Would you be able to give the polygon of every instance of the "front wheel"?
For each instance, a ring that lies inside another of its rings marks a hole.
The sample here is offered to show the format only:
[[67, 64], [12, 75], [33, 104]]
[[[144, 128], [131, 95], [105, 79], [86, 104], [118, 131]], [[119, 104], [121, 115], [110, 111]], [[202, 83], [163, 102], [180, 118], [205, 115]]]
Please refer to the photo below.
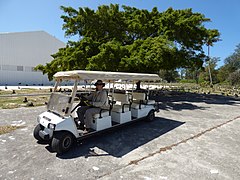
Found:
[[151, 110], [148, 114], [146, 118], [146, 121], [153, 121], [155, 118], [155, 111], [153, 110]]
[[40, 125], [42, 124], [38, 124], [34, 129], [33, 135], [35, 139], [39, 141], [41, 143], [47, 143], [47, 140], [42, 139], [42, 138], [39, 134], [40, 131], [44, 129], [44, 126]]
[[63, 132], [54, 132], [53, 138], [51, 144], [52, 150], [58, 152], [56, 153], [61, 154], [68, 151], [72, 146], [74, 141], [74, 138], [72, 134], [68, 132], [65, 132], [61, 131]]

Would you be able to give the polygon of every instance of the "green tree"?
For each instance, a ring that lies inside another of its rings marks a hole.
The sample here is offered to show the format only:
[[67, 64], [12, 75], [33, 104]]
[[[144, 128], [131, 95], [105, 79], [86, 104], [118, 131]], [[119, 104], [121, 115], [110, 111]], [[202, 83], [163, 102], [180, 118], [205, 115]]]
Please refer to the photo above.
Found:
[[149, 72], [147, 73], [158, 72], [160, 69], [165, 70], [172, 70], [183, 67], [199, 69], [207, 58], [203, 51], [202, 46], [208, 42], [213, 42], [217, 41], [220, 34], [217, 30], [206, 29], [203, 24], [211, 20], [203, 16], [205, 15], [198, 13], [193, 13], [191, 9], [179, 10], [175, 10], [171, 8], [163, 12], [159, 12], [156, 7], [151, 11], [138, 9], [134, 7], [123, 6], [121, 11], [118, 5], [109, 4], [109, 6], [105, 5], [99, 6], [96, 11], [89, 8], [80, 8], [77, 10], [71, 7], [61, 7], [64, 13], [61, 17], [64, 21], [63, 28], [67, 37], [75, 36], [79, 36], [79, 41], [75, 42], [69, 41], [66, 47], [59, 50], [56, 54], [52, 55], [53, 61], [44, 65], [40, 65], [35, 68], [48, 74], [49, 79], [52, 79], [52, 76], [56, 71], [79, 69], [114, 71], [143, 72]]
[[175, 70], [161, 70], [159, 71], [159, 75], [164, 81], [165, 79], [168, 83], [172, 82], [176, 82], [177, 78], [179, 78], [179, 75], [177, 71]]
[[238, 44], [233, 54], [228, 57], [224, 60], [224, 66], [222, 66], [219, 70], [218, 75], [218, 79], [219, 77], [220, 82], [224, 82], [224, 81], [228, 82], [232, 85], [239, 84], [238, 75], [239, 75], [240, 65], [240, 44]]
[[219, 82], [218, 75], [218, 70], [216, 69], [217, 65], [217, 64], [220, 60], [220, 58], [218, 57], [214, 57], [210, 59], [209, 60], [206, 65], [204, 69], [200, 72], [199, 79], [200, 82], [204, 82], [205, 81], [210, 82], [210, 78], [209, 69], [210, 67], [210, 71], [213, 83], [215, 83], [215, 84]]
[[227, 66], [223, 66], [219, 68], [218, 72], [217, 77], [220, 83], [227, 82], [227, 79], [229, 75], [229, 72]]
[[240, 85], [240, 70], [237, 70], [235, 71], [229, 75], [228, 80], [230, 81], [231, 85]]
[[225, 66], [227, 66], [227, 70], [228, 68], [229, 72], [233, 72], [239, 69], [240, 69], [240, 45], [239, 43], [236, 47], [236, 48], [233, 54], [226, 58], [224, 62], [225, 62]]

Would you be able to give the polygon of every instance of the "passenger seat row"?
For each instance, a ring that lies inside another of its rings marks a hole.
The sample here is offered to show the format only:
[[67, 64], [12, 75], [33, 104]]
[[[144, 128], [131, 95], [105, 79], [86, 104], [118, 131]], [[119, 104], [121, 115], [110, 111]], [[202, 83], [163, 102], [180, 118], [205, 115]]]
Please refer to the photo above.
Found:
[[94, 119], [92, 123], [91, 124], [91, 128], [98, 131], [112, 126], [112, 121], [120, 124], [131, 121], [133, 119], [140, 118], [146, 116], [153, 107], [155, 103], [155, 101], [153, 100], [149, 100], [146, 95], [146, 93], [133, 92], [133, 93], [124, 94], [122, 93], [110, 93], [108, 94], [109, 98], [109, 107], [107, 110], [106, 107], [102, 109], [100, 113], [94, 115]]

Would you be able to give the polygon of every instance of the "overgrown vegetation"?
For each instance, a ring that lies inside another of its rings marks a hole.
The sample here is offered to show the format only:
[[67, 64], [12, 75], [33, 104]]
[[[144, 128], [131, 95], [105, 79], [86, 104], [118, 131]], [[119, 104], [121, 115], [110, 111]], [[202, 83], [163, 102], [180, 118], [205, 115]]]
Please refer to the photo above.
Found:
[[212, 21], [201, 13], [195, 12], [190, 9], [176, 10], [169, 8], [165, 11], [161, 12], [155, 7], [150, 11], [133, 7], [125, 6], [120, 7], [116, 4], [98, 6], [98, 10], [93, 10], [89, 8], [83, 8], [75, 9], [71, 7], [61, 7], [64, 14], [60, 17], [64, 20], [63, 27], [66, 37], [78, 37], [79, 41], [69, 41], [66, 47], [59, 50], [56, 54], [52, 55], [53, 61], [44, 65], [38, 65], [35, 69], [40, 70], [45, 74], [48, 74], [50, 81], [54, 73], [58, 71], [73, 70], [78, 69], [112, 71], [159, 73], [160, 77], [169, 82], [191, 82], [203, 85], [211, 85], [216, 84], [229, 85], [237, 87], [240, 83], [240, 43], [237, 47], [234, 53], [225, 59], [225, 64], [221, 68], [217, 69], [218, 57], [210, 57], [203, 51], [203, 47], [210, 47], [220, 40], [220, 34], [217, 29], [206, 29], [205, 24]]
[[170, 8], [163, 12], [159, 12], [155, 6], [151, 11], [143, 9], [138, 9], [134, 7], [124, 6], [121, 8], [117, 5], [112, 4], [108, 6], [106, 5], [99, 6], [96, 11], [89, 8], [83, 8], [75, 9], [71, 7], [61, 7], [64, 13], [61, 17], [64, 21], [63, 28], [67, 37], [77, 36], [80, 40], [75, 42], [69, 41], [66, 47], [59, 50], [56, 54], [52, 55], [53, 61], [44, 65], [38, 65], [35, 69], [40, 70], [45, 74], [48, 74], [49, 79], [52, 79], [53, 74], [59, 71], [81, 69], [92, 70], [115, 71], [156, 73], [162, 70], [169, 74], [168, 71], [173, 72], [178, 68], [185, 68], [199, 70], [208, 58], [204, 53], [203, 46], [208, 45], [212, 45], [219, 40], [220, 33], [215, 29], [206, 29], [205, 24], [211, 20], [200, 13], [192, 12], [192, 9], [175, 10]]
[[8, 133], [20, 128], [24, 127], [22, 126], [18, 126], [7, 125], [3, 126], [0, 126], [0, 135]]
[[[238, 45], [237, 45], [235, 50], [233, 54], [226, 58], [223, 66], [217, 69], [217, 63], [221, 60], [218, 58], [214, 57], [209, 59], [209, 60], [205, 65], [205, 66], [200, 69], [184, 69], [186, 68], [179, 69], [179, 73], [177, 77], [176, 77], [176, 73], [169, 75], [171, 78], [174, 74], [176, 78], [172, 80], [171, 82], [191, 82], [200, 84], [210, 85], [210, 74], [211, 72], [212, 83], [215, 84], [223, 85], [228, 86], [232, 86], [236, 88], [240, 86], [240, 44]], [[162, 77], [165, 79], [163, 75]]]
[[35, 94], [44, 93], [48, 93], [51, 91], [48, 89], [38, 89], [24, 88], [25, 89], [12, 90], [10, 89], [0, 90], [0, 95], [7, 95], [22, 94]]
[[21, 97], [23, 96], [19, 97], [6, 97], [4, 98], [0, 97], [0, 109], [9, 109], [21, 107], [39, 106], [41, 106], [45, 104], [48, 100], [49, 96], [35, 96], [27, 97], [27, 102], [23, 102], [25, 99], [25, 97]]
[[[43, 105], [48, 101], [49, 95], [40, 95], [45, 93], [48, 94], [49, 92], [49, 90], [45, 89], [20, 89], [18, 90], [0, 90], [0, 104], [0, 109], [9, 109], [21, 107], [41, 106]], [[1, 96], [1, 95], [10, 95], [8, 96]], [[33, 96], [27, 96], [28, 95], [35, 95]], [[26, 96], [24, 96], [22, 95], [26, 94]], [[19, 95], [21, 96], [16, 96]], [[14, 97], [11, 97], [12, 96]]]

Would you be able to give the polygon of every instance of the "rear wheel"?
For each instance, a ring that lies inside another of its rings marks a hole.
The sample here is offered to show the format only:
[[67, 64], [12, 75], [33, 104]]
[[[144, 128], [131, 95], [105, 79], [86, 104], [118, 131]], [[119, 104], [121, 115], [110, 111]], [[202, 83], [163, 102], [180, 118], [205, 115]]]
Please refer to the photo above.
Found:
[[58, 152], [56, 153], [61, 154], [68, 151], [72, 146], [74, 142], [74, 138], [72, 134], [68, 132], [63, 131], [61, 132], [54, 132], [53, 138], [51, 144], [52, 150]]
[[146, 121], [153, 121], [155, 118], [155, 111], [153, 110], [151, 110], [148, 114], [146, 118]]

